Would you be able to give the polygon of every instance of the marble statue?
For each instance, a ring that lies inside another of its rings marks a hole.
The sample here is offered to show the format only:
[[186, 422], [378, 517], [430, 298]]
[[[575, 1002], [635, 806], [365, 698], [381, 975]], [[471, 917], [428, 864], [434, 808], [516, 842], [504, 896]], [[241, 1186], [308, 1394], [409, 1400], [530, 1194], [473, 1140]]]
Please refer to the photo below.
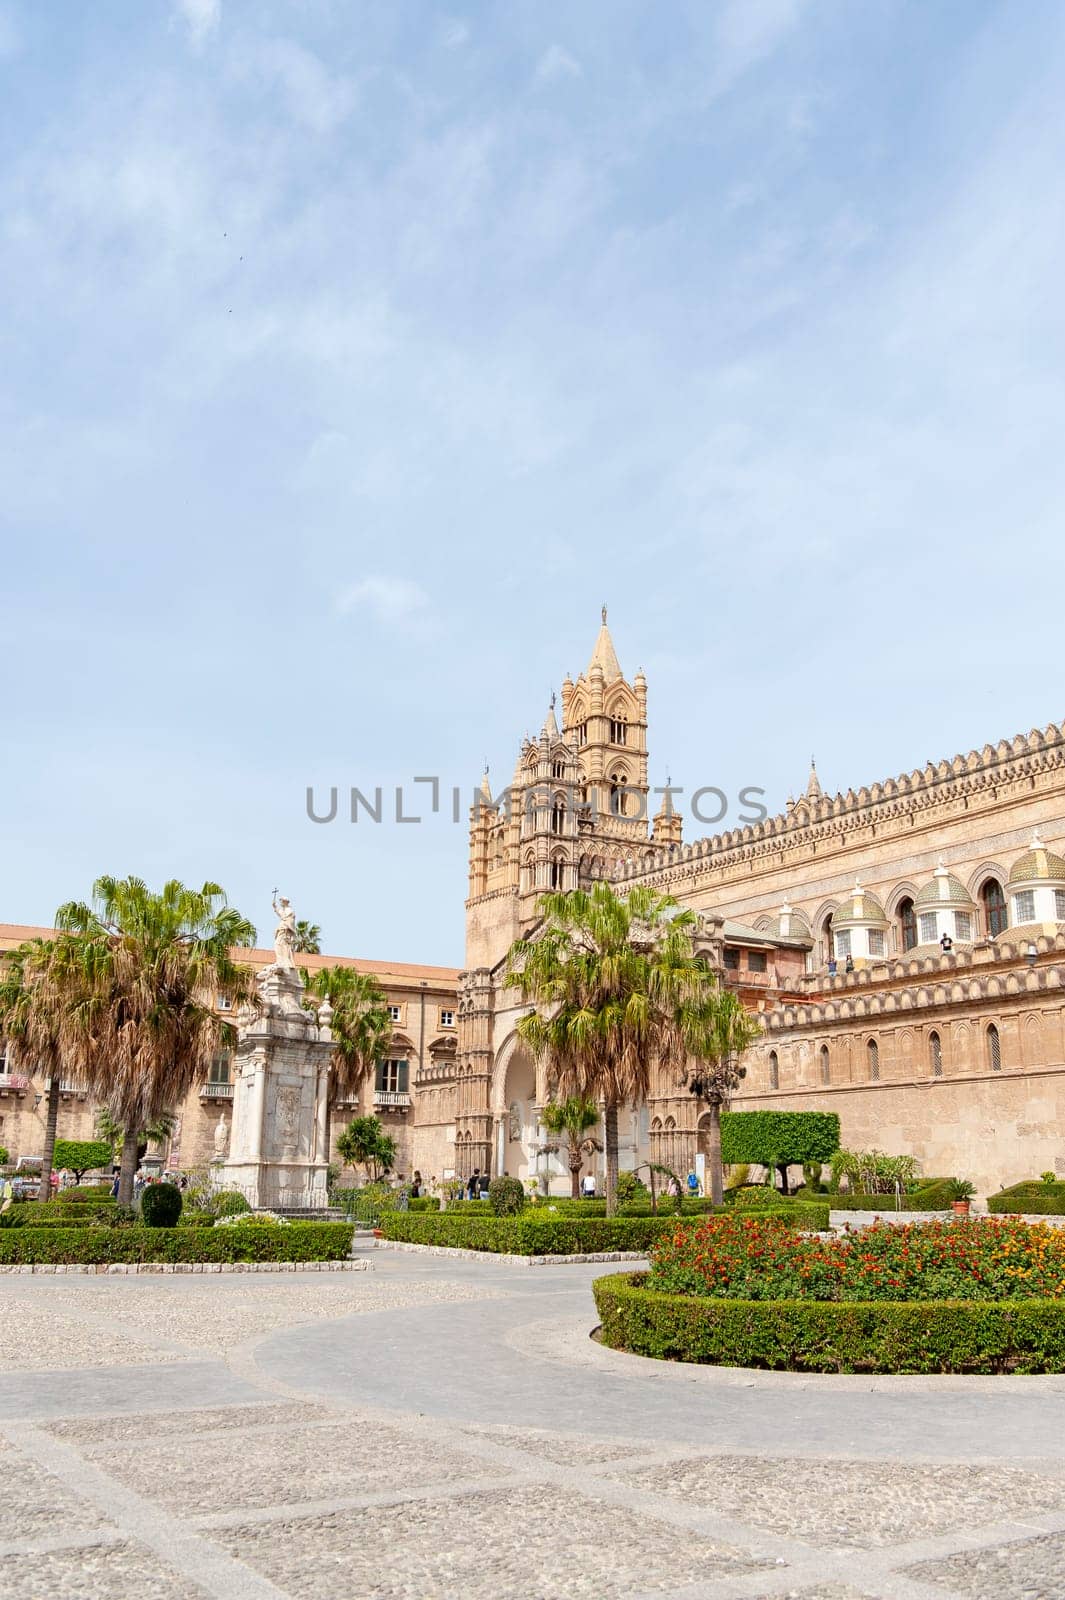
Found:
[[275, 931], [274, 942], [276, 965], [281, 968], [294, 971], [296, 967], [295, 957], [296, 949], [296, 919], [289, 900], [282, 895], [278, 901], [275, 890], [273, 909], [278, 918], [278, 925]]
[[229, 1127], [224, 1110], [214, 1132], [214, 1148], [216, 1160], [224, 1157], [228, 1151], [229, 1137]]

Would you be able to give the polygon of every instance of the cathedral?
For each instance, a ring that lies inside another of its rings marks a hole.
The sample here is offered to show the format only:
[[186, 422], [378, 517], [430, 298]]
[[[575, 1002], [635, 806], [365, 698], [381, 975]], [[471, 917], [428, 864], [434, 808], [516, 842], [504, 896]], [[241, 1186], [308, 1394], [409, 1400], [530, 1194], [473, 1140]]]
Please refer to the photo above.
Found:
[[[310, 968], [342, 962], [374, 974], [385, 992], [394, 1025], [390, 1053], [359, 1092], [331, 1107], [332, 1141], [353, 1115], [377, 1114], [397, 1143], [397, 1173], [432, 1179], [503, 1172], [569, 1192], [569, 1172], [541, 1133], [545, 1078], [516, 1036], [520, 1002], [503, 983], [510, 945], [536, 927], [541, 893], [607, 881], [620, 892], [647, 883], [700, 914], [700, 947], [762, 1025], [735, 1108], [823, 1109], [839, 1112], [844, 1145], [916, 1155], [925, 1175], [968, 1177], [982, 1194], [1048, 1170], [1065, 1172], [1065, 726], [1050, 725], [843, 794], [825, 795], [813, 768], [804, 792], [781, 813], [687, 844], [669, 793], [648, 787], [648, 683], [622, 672], [605, 613], [586, 669], [549, 708], [538, 737], [522, 742], [509, 786], [493, 795], [486, 774], [470, 812], [465, 970], [335, 956], [303, 957]], [[622, 1168], [653, 1160], [682, 1172], [704, 1166], [708, 1110], [662, 1073], [648, 1102], [620, 1115]], [[226, 1053], [174, 1114], [174, 1131], [157, 1162], [169, 1168], [204, 1166], [225, 1144], [233, 1087]], [[14, 1159], [40, 1153], [47, 1082], [8, 1070], [0, 1040], [0, 1140]], [[90, 1137], [95, 1113], [83, 1088], [63, 1083], [62, 1137]], [[0, 952], [45, 929], [0, 925]], [[271, 962], [272, 951], [245, 952], [256, 968]]]
[[[562, 686], [560, 722], [552, 703], [538, 738], [524, 740], [507, 790], [493, 797], [486, 777], [471, 812], [465, 970], [458, 981], [454, 1161], [457, 1170], [558, 1176], [558, 1160], [545, 1153], [537, 1119], [546, 1084], [515, 1033], [521, 1006], [503, 984], [509, 945], [535, 927], [539, 894], [607, 881], [622, 893], [635, 884], [650, 885], [698, 913], [719, 976], [757, 1013], [762, 1030], [734, 1108], [825, 1109], [839, 1112], [845, 1146], [916, 1154], [926, 1174], [968, 1176], [982, 1193], [1049, 1169], [1065, 1174], [1065, 727], [1052, 725], [833, 797], [823, 792], [813, 767], [805, 791], [781, 814], [686, 845], [668, 793], [653, 818], [649, 815], [647, 685], [641, 672], [629, 681], [619, 664], [605, 614], [586, 671]], [[703, 1166], [708, 1118], [705, 1108], [663, 1074], [648, 1103], [622, 1117], [622, 1166], [653, 1159], [681, 1171]]]

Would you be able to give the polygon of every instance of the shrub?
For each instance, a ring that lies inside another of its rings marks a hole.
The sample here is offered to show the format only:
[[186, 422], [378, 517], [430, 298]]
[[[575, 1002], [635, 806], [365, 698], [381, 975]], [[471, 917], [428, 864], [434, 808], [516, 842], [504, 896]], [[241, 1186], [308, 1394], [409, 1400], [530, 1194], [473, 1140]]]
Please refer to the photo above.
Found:
[[111, 1263], [166, 1262], [310, 1261], [346, 1259], [350, 1254], [354, 1228], [348, 1223], [300, 1223], [281, 1228], [275, 1226], [146, 1228], [142, 1226], [56, 1229], [40, 1229], [27, 1226], [0, 1234], [0, 1263], [107, 1264]]
[[753, 1163], [780, 1168], [784, 1176], [789, 1164], [828, 1160], [839, 1147], [840, 1123], [838, 1114], [821, 1112], [752, 1111], [723, 1113], [721, 1119], [721, 1153], [724, 1164]]
[[756, 1208], [763, 1209], [775, 1203], [778, 1194], [774, 1187], [764, 1184], [750, 1184], [729, 1192], [728, 1203], [735, 1208], [745, 1209]]
[[[645, 1251], [658, 1240], [693, 1227], [693, 1223], [648, 1215], [611, 1218], [552, 1213], [544, 1208], [530, 1208], [518, 1216], [497, 1218], [485, 1207], [478, 1216], [449, 1210], [442, 1213], [416, 1215], [394, 1212], [381, 1219], [385, 1237], [399, 1241], [501, 1253], [532, 1255], [592, 1254], [607, 1251]], [[784, 1227], [826, 1229], [829, 1213], [826, 1206], [795, 1207], [778, 1213]]]
[[637, 1200], [650, 1199], [650, 1191], [647, 1185], [632, 1171], [619, 1172], [617, 1183], [616, 1196], [619, 1205]]
[[177, 1225], [182, 1209], [182, 1195], [177, 1186], [169, 1183], [159, 1183], [146, 1186], [142, 1193], [140, 1205], [142, 1219], [145, 1226], [173, 1228]]
[[[937, 1179], [899, 1196], [899, 1210], [912, 1212], [945, 1211], [951, 1209], [950, 1179]], [[833, 1209], [886, 1213], [896, 1210], [896, 1196], [892, 1194], [871, 1195], [848, 1193], [832, 1193], [827, 1197]]]
[[838, 1303], [803, 1300], [751, 1301], [714, 1299], [656, 1292], [647, 1287], [647, 1274], [625, 1274], [599, 1277], [593, 1285], [605, 1345], [652, 1357], [700, 1363], [819, 1372], [914, 1373], [1059, 1373], [1065, 1370], [1065, 1306], [1053, 1300], [860, 1302]]
[[1058, 1192], [1046, 1192], [1037, 1187], [1035, 1191], [1022, 1194], [1005, 1191], [987, 1196], [988, 1211], [992, 1213], [1019, 1215], [1065, 1215], [1065, 1194]]
[[489, 1186], [489, 1204], [494, 1214], [500, 1217], [517, 1215], [524, 1209], [526, 1198], [524, 1188], [520, 1181], [513, 1177], [499, 1176], [491, 1179]]
[[13, 1206], [0, 1213], [0, 1229], [11, 1229], [23, 1226], [25, 1219], [23, 1213], [25, 1208], [18, 1206]]
[[247, 1199], [239, 1190], [225, 1190], [213, 1197], [213, 1202], [211, 1209], [218, 1218], [247, 1213], [251, 1208]]
[[440, 1211], [440, 1198], [433, 1196], [412, 1197], [409, 1201], [409, 1209], [414, 1212]]
[[91, 1203], [100, 1204], [108, 1202], [114, 1203], [110, 1190], [110, 1185], [106, 1182], [100, 1182], [89, 1185], [76, 1185], [60, 1190], [53, 1200], [46, 1202], [55, 1205], [80, 1204]]

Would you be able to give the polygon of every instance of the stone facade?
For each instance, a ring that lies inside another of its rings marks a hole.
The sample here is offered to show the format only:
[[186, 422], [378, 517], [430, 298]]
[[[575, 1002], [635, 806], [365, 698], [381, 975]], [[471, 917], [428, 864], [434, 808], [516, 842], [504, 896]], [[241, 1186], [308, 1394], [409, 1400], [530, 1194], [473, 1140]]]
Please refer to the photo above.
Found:
[[[916, 1153], [927, 1173], [968, 1175], [983, 1192], [1047, 1169], [1065, 1171], [1065, 857], [1065, 727], [1054, 724], [845, 794], [825, 795], [813, 766], [804, 792], [777, 817], [683, 846], [679, 816], [662, 812], [647, 826], [647, 682], [623, 679], [605, 619], [588, 671], [564, 690], [561, 729], [550, 712], [538, 741], [523, 744], [509, 794], [493, 801], [485, 788], [471, 816], [467, 964], [460, 987], [458, 1150], [464, 1169], [544, 1170], [537, 1114], [545, 1088], [516, 1040], [517, 1007], [501, 983], [508, 944], [536, 924], [534, 884], [650, 884], [717, 923], [721, 976], [760, 1014], [764, 1035], [752, 1051], [738, 1109], [767, 1105], [838, 1110], [845, 1144]], [[664, 1079], [623, 1132], [622, 1166], [651, 1158], [683, 1170], [695, 1164], [705, 1136], [705, 1110]], [[615, 804], [614, 773], [644, 799], [635, 816]], [[576, 795], [575, 816], [561, 809]]]

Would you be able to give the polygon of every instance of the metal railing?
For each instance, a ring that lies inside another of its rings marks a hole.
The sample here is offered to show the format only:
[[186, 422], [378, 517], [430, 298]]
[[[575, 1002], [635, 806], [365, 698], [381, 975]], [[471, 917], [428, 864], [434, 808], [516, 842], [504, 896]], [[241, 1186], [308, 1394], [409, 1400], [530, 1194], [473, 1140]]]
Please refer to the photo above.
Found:
[[409, 1107], [413, 1101], [409, 1092], [382, 1090], [374, 1089], [374, 1105], [401, 1107]]
[[200, 1098], [233, 1098], [234, 1086], [231, 1082], [209, 1081], [200, 1087]]

